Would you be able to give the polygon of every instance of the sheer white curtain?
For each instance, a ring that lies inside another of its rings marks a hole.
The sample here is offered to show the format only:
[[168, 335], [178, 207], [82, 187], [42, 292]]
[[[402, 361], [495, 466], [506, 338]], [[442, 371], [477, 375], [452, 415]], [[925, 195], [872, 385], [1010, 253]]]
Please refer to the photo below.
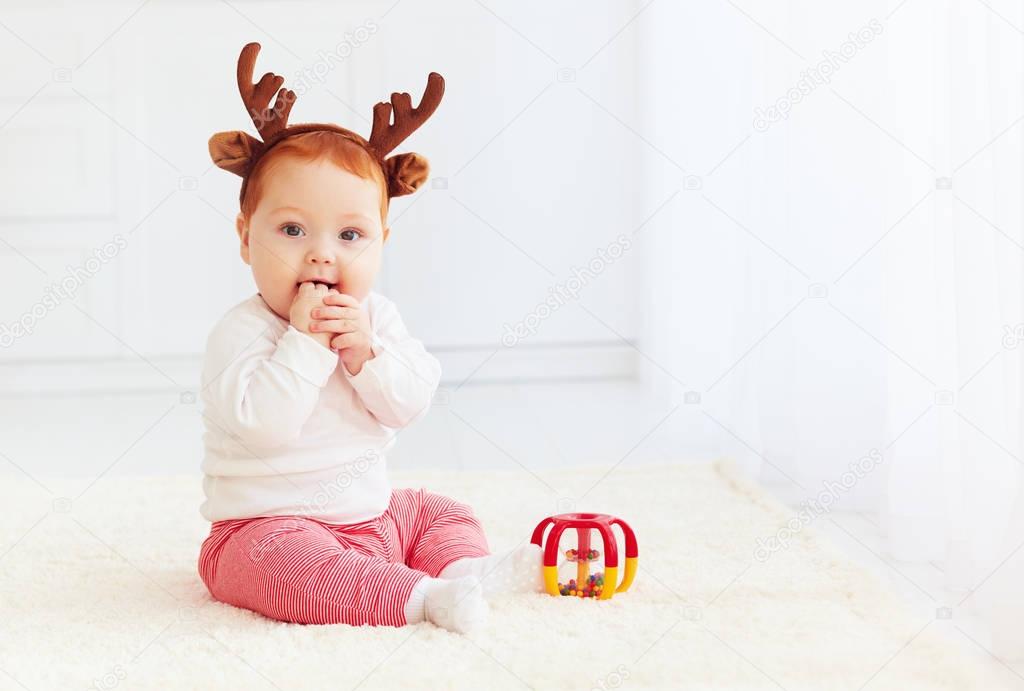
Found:
[[[912, 443], [894, 446], [884, 506], [885, 523], [893, 556], [904, 560], [925, 559], [944, 563], [948, 588], [963, 595], [950, 605], [985, 621], [994, 652], [1003, 657], [1024, 660], [1024, 551], [1020, 551], [1024, 535], [1020, 520], [1024, 499], [1022, 428], [1024, 285], [1023, 185], [1024, 41], [1019, 25], [1024, 13], [1003, 14], [1009, 7], [984, 7], [978, 12], [978, 3], [951, 1], [932, 4], [920, 17], [930, 27], [933, 67], [921, 96], [931, 101], [934, 119], [925, 126], [932, 144], [927, 155], [942, 179], [923, 210], [931, 240], [920, 245], [924, 260], [909, 266], [887, 252], [885, 270], [887, 330], [896, 341], [917, 330], [933, 337], [932, 367], [941, 392]], [[912, 47], [890, 47], [892, 60]]]
[[[972, 0], [870, 3], [736, 3], [660, 6], [643, 27], [641, 89], [648, 208], [660, 209], [638, 240], [647, 256], [647, 303], [641, 347], [650, 357], [644, 376], [664, 397], [684, 403], [668, 423], [675, 452], [690, 456], [726, 455], [791, 496], [808, 497], [837, 482], [861, 459], [881, 459], [835, 494], [842, 509], [878, 512], [891, 558], [941, 564], [953, 601], [935, 603], [986, 624], [982, 637], [1004, 658], [1024, 657], [1024, 567], [1022, 406], [1024, 337], [1024, 10], [1019, 3], [982, 3]], [[784, 99], [791, 108], [778, 121], [756, 123], [757, 114]], [[797, 93], [807, 70], [825, 70], [830, 79]]]

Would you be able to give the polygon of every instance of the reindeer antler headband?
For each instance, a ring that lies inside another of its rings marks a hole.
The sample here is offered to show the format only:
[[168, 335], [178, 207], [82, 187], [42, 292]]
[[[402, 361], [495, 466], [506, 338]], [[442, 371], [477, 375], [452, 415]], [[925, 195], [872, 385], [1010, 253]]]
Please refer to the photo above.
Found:
[[[287, 137], [314, 131], [330, 131], [341, 135], [364, 148], [382, 168], [387, 185], [389, 198], [413, 193], [427, 178], [429, 173], [428, 161], [417, 153], [404, 153], [386, 158], [396, 147], [417, 129], [434, 113], [444, 93], [444, 79], [436, 72], [429, 74], [426, 88], [418, 106], [413, 107], [409, 93], [392, 93], [390, 102], [378, 102], [373, 109], [373, 123], [369, 141], [349, 130], [333, 124], [316, 123], [288, 125], [287, 121], [296, 97], [295, 92], [282, 87], [285, 78], [268, 72], [255, 84], [252, 79], [256, 59], [261, 47], [259, 43], [252, 42], [244, 46], [238, 59], [237, 76], [239, 93], [263, 141], [241, 131], [221, 132], [213, 135], [209, 141], [211, 159], [219, 167], [241, 176], [240, 203], [244, 198], [247, 181], [258, 160], [274, 146]], [[269, 103], [276, 92], [272, 108]]]

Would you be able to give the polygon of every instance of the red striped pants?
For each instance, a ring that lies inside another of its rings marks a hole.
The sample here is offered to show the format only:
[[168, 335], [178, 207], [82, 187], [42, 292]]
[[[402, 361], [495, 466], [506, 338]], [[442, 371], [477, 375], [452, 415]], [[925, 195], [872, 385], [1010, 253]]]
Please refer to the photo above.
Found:
[[422, 489], [393, 489], [388, 509], [378, 517], [357, 524], [334, 525], [299, 516], [262, 517], [214, 522], [199, 554], [199, 574], [212, 596], [221, 602], [245, 608], [277, 620], [307, 624], [406, 625], [404, 607], [416, 583], [425, 576], [436, 577], [451, 561], [490, 554], [483, 529], [468, 505]]

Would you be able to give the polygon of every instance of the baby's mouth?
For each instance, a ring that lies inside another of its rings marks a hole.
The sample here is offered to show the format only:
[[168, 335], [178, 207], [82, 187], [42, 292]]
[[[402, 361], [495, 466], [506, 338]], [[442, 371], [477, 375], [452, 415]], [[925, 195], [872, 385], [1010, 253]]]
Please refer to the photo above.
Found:
[[332, 289], [336, 289], [338, 284], [329, 282], [325, 280], [319, 279], [310, 279], [312, 280], [301, 281], [296, 284], [297, 288], [301, 286], [303, 282], [304, 283], [312, 283], [315, 285], [320, 285], [325, 286], [328, 290]]

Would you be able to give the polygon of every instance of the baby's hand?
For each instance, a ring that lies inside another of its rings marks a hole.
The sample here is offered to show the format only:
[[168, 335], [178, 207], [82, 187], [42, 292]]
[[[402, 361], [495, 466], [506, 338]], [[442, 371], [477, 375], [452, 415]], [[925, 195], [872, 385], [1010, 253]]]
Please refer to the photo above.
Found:
[[303, 282], [300, 286], [291, 306], [289, 316], [290, 323], [298, 330], [309, 335], [326, 348], [330, 349], [332, 333], [317, 332], [310, 329], [313, 322], [312, 313], [313, 309], [324, 306], [324, 298], [330, 293], [339, 293], [334, 288], [329, 290], [325, 285], [308, 282]]
[[366, 361], [373, 358], [371, 347], [371, 326], [368, 315], [360, 306], [359, 301], [349, 295], [332, 290], [323, 299], [323, 305], [314, 309], [312, 315], [314, 320], [310, 326], [317, 334], [326, 333], [333, 337], [330, 343], [331, 347], [338, 349], [340, 356], [348, 371], [354, 375], [358, 374]]

